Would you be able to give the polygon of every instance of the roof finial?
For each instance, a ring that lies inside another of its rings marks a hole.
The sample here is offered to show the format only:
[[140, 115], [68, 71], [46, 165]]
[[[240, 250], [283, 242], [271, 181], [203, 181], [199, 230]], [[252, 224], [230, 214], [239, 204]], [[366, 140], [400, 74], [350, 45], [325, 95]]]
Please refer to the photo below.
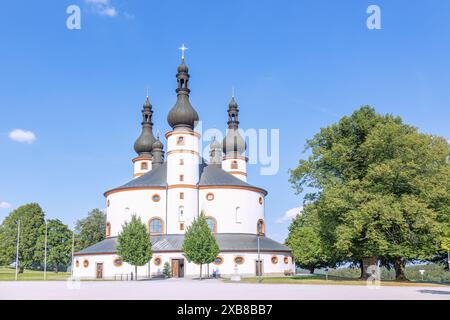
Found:
[[146, 90], [146, 96], [148, 99], [149, 95], [149, 89], [147, 85]]
[[185, 46], [183, 43], [182, 46], [178, 49], [182, 51], [182, 62], [184, 62], [185, 57], [184, 53], [185, 55], [185, 51], [189, 48], [185, 47]]
[[236, 87], [232, 86], [232, 98], [236, 97], [235, 96], [235, 88]]

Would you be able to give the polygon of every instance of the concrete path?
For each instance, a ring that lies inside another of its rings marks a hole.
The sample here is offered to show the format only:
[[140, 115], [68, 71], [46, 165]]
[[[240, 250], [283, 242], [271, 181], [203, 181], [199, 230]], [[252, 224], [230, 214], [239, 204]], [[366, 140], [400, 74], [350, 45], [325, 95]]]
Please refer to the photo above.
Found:
[[0, 299], [112, 299], [166, 299], [183, 300], [187, 299], [198, 300], [225, 300], [229, 299], [246, 300], [256, 300], [265, 299], [269, 300], [288, 299], [300, 300], [319, 299], [361, 299], [365, 300], [392, 299], [431, 299], [450, 300], [450, 286], [428, 287], [403, 287], [383, 286], [376, 289], [363, 286], [319, 285], [226, 283], [219, 280], [204, 280], [168, 279], [170, 280], [130, 281], [88, 281], [76, 282], [64, 281], [0, 282]]

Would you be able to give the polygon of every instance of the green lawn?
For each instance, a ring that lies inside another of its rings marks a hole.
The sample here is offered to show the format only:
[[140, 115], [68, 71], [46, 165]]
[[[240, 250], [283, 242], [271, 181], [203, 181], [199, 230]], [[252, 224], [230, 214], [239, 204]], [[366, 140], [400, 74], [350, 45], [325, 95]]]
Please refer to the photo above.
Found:
[[[261, 283], [272, 284], [309, 284], [332, 285], [367, 285], [367, 281], [363, 280], [330, 276], [329, 276], [327, 281], [324, 275], [303, 276], [297, 275], [299, 276], [283, 277], [263, 277]], [[427, 282], [411, 281], [388, 281], [384, 280], [386, 281], [381, 281], [382, 286], [447, 286], [450, 284], [440, 283]], [[247, 283], [258, 283], [258, 278], [254, 277], [249, 278], [243, 278], [240, 282]], [[232, 282], [229, 280], [224, 280], [227, 282]]]
[[[44, 272], [42, 271], [25, 270], [24, 273], [18, 275], [18, 280], [27, 281], [44, 280]], [[6, 267], [0, 267], [0, 281], [11, 281], [15, 280], [15, 269]], [[66, 280], [70, 275], [70, 273], [64, 272], [55, 273], [52, 271], [47, 271], [47, 280]]]

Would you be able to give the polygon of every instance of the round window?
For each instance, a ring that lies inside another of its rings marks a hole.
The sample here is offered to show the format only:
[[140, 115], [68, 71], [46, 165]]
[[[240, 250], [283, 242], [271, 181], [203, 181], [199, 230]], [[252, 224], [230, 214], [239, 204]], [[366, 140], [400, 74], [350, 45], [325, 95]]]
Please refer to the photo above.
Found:
[[278, 257], [277, 256], [273, 256], [271, 259], [271, 261], [273, 264], [277, 264], [278, 262]]
[[290, 257], [286, 256], [284, 258], [284, 263], [287, 264], [289, 263], [289, 258]]
[[209, 201], [215, 200], [214, 199], [214, 194], [213, 193], [209, 193], [206, 195], [206, 199]]
[[240, 256], [238, 256], [234, 258], [234, 262], [239, 265], [243, 264], [244, 262], [244, 257]]
[[219, 256], [214, 260], [214, 264], [219, 265], [223, 263], [223, 258]]
[[162, 261], [160, 257], [156, 257], [154, 260], [154, 264], [157, 266], [161, 265]]
[[123, 261], [120, 259], [118, 258], [114, 260], [114, 265], [118, 267], [122, 266], [123, 265]]
[[152, 199], [155, 203], [156, 202], [160, 201], [160, 196], [158, 194], [154, 194], [152, 197]]
[[88, 260], [84, 260], [83, 265], [85, 268], [89, 266], [89, 261]]

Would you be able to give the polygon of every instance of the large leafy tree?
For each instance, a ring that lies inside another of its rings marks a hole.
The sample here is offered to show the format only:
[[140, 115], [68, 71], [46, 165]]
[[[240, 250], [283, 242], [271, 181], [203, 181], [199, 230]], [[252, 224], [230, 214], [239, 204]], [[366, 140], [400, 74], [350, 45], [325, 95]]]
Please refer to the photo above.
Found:
[[82, 219], [78, 220], [75, 227], [76, 235], [76, 250], [81, 250], [85, 248], [95, 244], [105, 239], [106, 217], [105, 213], [98, 209], [94, 209], [89, 212], [87, 217]]
[[135, 278], [137, 281], [137, 266], [142, 266], [150, 260], [152, 256], [152, 246], [150, 238], [145, 225], [136, 215], [133, 215], [131, 221], [124, 224], [121, 232], [118, 237], [118, 241], [117, 252], [123, 261], [135, 266]]
[[404, 268], [406, 262], [417, 259], [423, 260], [432, 258], [439, 251], [440, 240], [445, 229], [449, 210], [449, 187], [450, 171], [446, 160], [449, 154], [449, 145], [444, 138], [419, 133], [415, 127], [404, 124], [400, 118], [388, 115], [384, 116], [377, 114], [373, 108], [366, 106], [357, 110], [349, 117], [344, 117], [337, 123], [323, 129], [306, 143], [312, 154], [307, 160], [301, 160], [298, 167], [291, 171], [291, 181], [299, 193], [306, 187], [311, 187], [314, 191], [309, 193], [306, 198], [317, 212], [322, 228], [323, 242], [332, 248], [341, 259], [361, 263], [363, 276], [368, 265], [378, 258], [393, 264], [398, 279], [405, 279]]
[[[47, 221], [47, 264], [49, 269], [53, 269], [57, 274], [61, 267], [65, 268], [70, 263], [72, 246], [72, 233], [67, 226], [57, 219], [52, 219]], [[40, 235], [37, 242], [36, 249], [36, 254], [42, 263], [44, 261], [45, 247], [45, 224], [41, 226]]]
[[0, 227], [0, 264], [4, 265], [12, 263], [16, 258], [16, 246], [18, 223], [20, 219], [20, 235], [19, 254], [20, 272], [23, 272], [23, 268], [30, 268], [34, 267], [40, 263], [40, 258], [36, 254], [36, 244], [38, 239], [42, 232], [41, 228], [44, 223], [44, 213], [41, 207], [36, 203], [31, 203], [19, 207], [10, 213], [4, 220]]
[[219, 253], [219, 247], [215, 238], [208, 225], [203, 211], [198, 218], [194, 219], [192, 225], [187, 228], [182, 248], [185, 256], [189, 262], [193, 262], [200, 265], [200, 279], [202, 279], [202, 268], [203, 264], [208, 264], [213, 262]]

